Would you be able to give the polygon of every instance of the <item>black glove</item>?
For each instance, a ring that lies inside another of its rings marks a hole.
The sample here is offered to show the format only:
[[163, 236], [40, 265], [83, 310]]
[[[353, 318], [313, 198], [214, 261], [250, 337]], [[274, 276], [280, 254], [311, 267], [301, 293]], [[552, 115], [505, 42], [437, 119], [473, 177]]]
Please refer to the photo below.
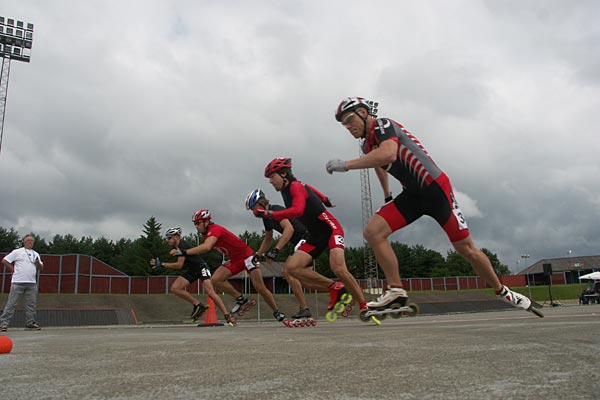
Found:
[[276, 259], [278, 255], [280, 250], [276, 248], [273, 248], [272, 250], [268, 252], [265, 256], [267, 259], [274, 260]]
[[159, 258], [155, 258], [155, 259], [154, 267], [157, 268], [161, 268], [163, 267], [163, 263], [162, 262]]
[[393, 197], [391, 193], [389, 196], [385, 197], [384, 202], [387, 203], [393, 200]]

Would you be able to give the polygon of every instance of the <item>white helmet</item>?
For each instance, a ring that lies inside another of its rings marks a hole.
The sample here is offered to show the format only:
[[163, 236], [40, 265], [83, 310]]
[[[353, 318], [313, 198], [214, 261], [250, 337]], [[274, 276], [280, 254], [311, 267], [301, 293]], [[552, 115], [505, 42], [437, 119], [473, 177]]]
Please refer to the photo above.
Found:
[[168, 229], [167, 230], [165, 234], [166, 237], [169, 237], [177, 235], [177, 236], [181, 236], [182, 232], [182, 229], [179, 227], [172, 227]]
[[341, 122], [341, 116], [345, 113], [349, 111], [354, 111], [361, 107], [366, 109], [369, 114], [373, 116], [377, 116], [378, 107], [378, 103], [361, 97], [349, 97], [342, 100], [338, 106], [335, 113], [335, 117], [338, 122]]

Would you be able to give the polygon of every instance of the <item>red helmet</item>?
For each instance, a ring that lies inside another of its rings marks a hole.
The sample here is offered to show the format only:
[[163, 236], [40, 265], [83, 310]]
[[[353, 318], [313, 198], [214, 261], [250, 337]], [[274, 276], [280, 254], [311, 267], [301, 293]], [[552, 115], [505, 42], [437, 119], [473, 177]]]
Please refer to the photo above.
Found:
[[349, 111], [354, 111], [361, 107], [366, 109], [371, 115], [375, 115], [374, 110], [373, 109], [377, 107], [378, 104], [367, 100], [361, 97], [349, 97], [342, 100], [338, 106], [335, 113], [335, 117], [338, 122], [341, 122], [341, 115]]
[[196, 211], [193, 216], [193, 221], [194, 223], [198, 221], [205, 220], [209, 220], [211, 219], [211, 215], [209, 211], [210, 210], [203, 209], [199, 209], [201, 210]]
[[264, 175], [268, 178], [271, 174], [278, 172], [283, 169], [291, 169], [292, 167], [292, 162], [291, 158], [275, 158], [266, 166]]

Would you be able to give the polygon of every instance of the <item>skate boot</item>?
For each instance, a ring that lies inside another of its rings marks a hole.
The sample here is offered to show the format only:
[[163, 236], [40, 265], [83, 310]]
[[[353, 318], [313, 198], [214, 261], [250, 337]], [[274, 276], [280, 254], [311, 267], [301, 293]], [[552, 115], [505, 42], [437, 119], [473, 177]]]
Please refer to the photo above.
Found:
[[208, 306], [206, 306], [202, 303], [198, 303], [200, 304], [194, 306], [192, 313], [190, 316], [191, 318], [194, 322], [199, 320], [203, 314], [208, 308]]
[[527, 297], [519, 293], [515, 292], [511, 290], [507, 287], [503, 285], [501, 292], [497, 296], [503, 301], [512, 305], [517, 308], [520, 308], [533, 313], [539, 317], [543, 318], [544, 314], [539, 310], [533, 306], [531, 300]]
[[331, 285], [329, 289], [330, 295], [330, 300], [327, 309], [329, 310], [326, 314], [326, 320], [329, 322], [333, 322], [337, 320], [338, 315], [343, 315], [341, 316], [347, 317], [349, 313], [345, 312], [348, 306], [351, 310], [353, 298], [346, 290], [343, 283], [336, 281]]
[[242, 316], [247, 312], [251, 309], [250, 308], [256, 305], [256, 300], [252, 298], [251, 300], [247, 297], [243, 295], [240, 296], [236, 298], [236, 303], [233, 307], [231, 311], [231, 315], [236, 313], [240, 316]]
[[[344, 298], [344, 304], [348, 304], [352, 301], [351, 296], [346, 290], [344, 284], [339, 281], [335, 281], [329, 288], [330, 297], [328, 305], [326, 310], [333, 310], [337, 302]], [[350, 300], [347, 300], [349, 296]]]
[[313, 319], [310, 311], [307, 307], [303, 309], [301, 309], [289, 319], [283, 321], [284, 325], [291, 328], [294, 327], [316, 326], [317, 324], [316, 320]]
[[372, 309], [379, 308], [385, 308], [392, 303], [397, 303], [401, 305], [401, 306], [405, 306], [408, 298], [407, 292], [402, 288], [395, 288], [389, 287], [386, 291], [374, 301], [368, 302], [367, 307]]
[[398, 318], [408, 316], [413, 317], [419, 314], [419, 308], [416, 304], [412, 303], [407, 304], [408, 298], [406, 290], [402, 288], [395, 288], [389, 287], [386, 291], [374, 301], [366, 303], [366, 308], [361, 308], [359, 318], [364, 322], [372, 321], [377, 325], [389, 315], [393, 318]]
[[233, 307], [231, 311], [231, 314], [234, 314], [239, 312], [246, 303], [248, 303], [249, 299], [245, 296], [243, 295], [240, 296], [236, 298], [236, 303]]
[[229, 326], [233, 327], [237, 325], [237, 322], [233, 316], [234, 315], [229, 314], [225, 314], [224, 317], [225, 321]]
[[279, 322], [282, 322], [285, 318], [285, 314], [279, 311], [280, 310], [275, 310], [273, 313], [274, 318]]

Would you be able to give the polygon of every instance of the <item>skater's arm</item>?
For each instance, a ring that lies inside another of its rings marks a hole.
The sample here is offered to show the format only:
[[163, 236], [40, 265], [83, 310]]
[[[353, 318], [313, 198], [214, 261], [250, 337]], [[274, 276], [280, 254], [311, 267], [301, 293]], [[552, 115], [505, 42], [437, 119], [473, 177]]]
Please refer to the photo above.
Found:
[[270, 248], [273, 241], [273, 230], [268, 230], [270, 231], [266, 231], [261, 244], [259, 248], [256, 253], [259, 256], [263, 256], [268, 249]]
[[[206, 253], [212, 249], [217, 241], [217, 237], [211, 236], [206, 238], [204, 242], [200, 245], [191, 248], [186, 250], [185, 251], [184, 255], [190, 255]], [[179, 249], [172, 249], [170, 252], [171, 255], [181, 255]]]
[[283, 231], [275, 247], [278, 251], [282, 250], [292, 237], [295, 231], [292, 224], [291, 223], [288, 219], [284, 219], [280, 221], [280, 222], [281, 227], [282, 225]]
[[320, 199], [326, 207], [335, 207], [335, 206], [328, 197], [318, 190], [312, 186], [307, 184], [305, 185], [312, 190]]
[[389, 176], [387, 172], [383, 168], [379, 167], [375, 167], [374, 169], [383, 190], [384, 198], [386, 199], [386, 203], [392, 195], [392, 193], [389, 187]]
[[361, 157], [351, 160], [346, 161], [345, 166], [347, 170], [370, 168], [380, 167], [395, 162], [398, 156], [398, 144], [396, 140], [383, 140], [378, 147], [372, 150], [367, 154]]
[[185, 256], [178, 256], [176, 262], [163, 262], [162, 265], [164, 268], [173, 269], [182, 269], [183, 266], [185, 261]]
[[280, 211], [276, 211], [270, 212], [273, 219], [280, 221], [284, 219], [297, 218], [303, 215], [305, 210], [308, 193], [305, 187], [298, 181], [293, 181], [290, 186], [290, 193], [292, 197], [292, 205], [288, 208]]

